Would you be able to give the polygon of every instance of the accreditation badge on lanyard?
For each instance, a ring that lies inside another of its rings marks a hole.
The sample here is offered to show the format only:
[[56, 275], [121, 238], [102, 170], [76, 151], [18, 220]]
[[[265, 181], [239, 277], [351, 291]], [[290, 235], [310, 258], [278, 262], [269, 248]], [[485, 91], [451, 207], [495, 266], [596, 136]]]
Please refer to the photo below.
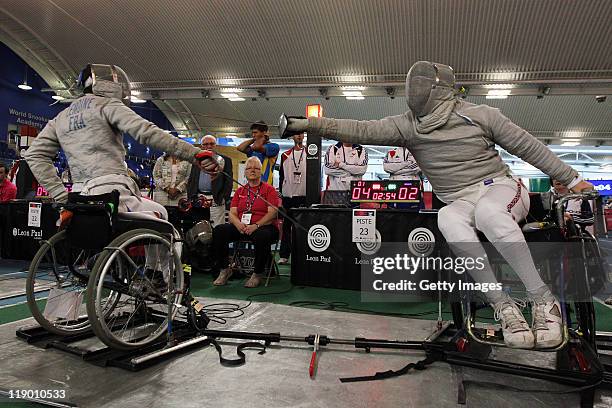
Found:
[[295, 171], [294, 169], [292, 180], [293, 184], [301, 184], [302, 177], [302, 173], [300, 170], [300, 166], [303, 158], [304, 152], [304, 147], [303, 149], [302, 147], [301, 152], [299, 159], [296, 164], [295, 155], [295, 150], [292, 151], [292, 159], [294, 166]]
[[246, 207], [245, 211], [242, 215], [241, 222], [246, 225], [250, 225], [251, 221], [252, 215], [251, 211], [255, 201], [258, 197], [261, 189], [261, 183], [256, 193], [254, 191], [252, 200], [251, 197], [251, 191], [250, 187], [247, 187]]

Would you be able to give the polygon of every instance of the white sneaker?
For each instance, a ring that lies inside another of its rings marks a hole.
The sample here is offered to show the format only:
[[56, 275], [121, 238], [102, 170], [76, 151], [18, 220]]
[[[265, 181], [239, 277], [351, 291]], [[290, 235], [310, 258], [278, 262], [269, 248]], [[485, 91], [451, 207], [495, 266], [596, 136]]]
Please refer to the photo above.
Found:
[[532, 328], [535, 338], [535, 348], [539, 349], [546, 348], [552, 348], [558, 346], [562, 341], [562, 321], [560, 303], [549, 291], [548, 296], [531, 297], [533, 322], [532, 323]]
[[280, 258], [278, 262], [279, 265], [285, 265], [289, 263], [288, 260], [288, 258]]
[[518, 300], [516, 301], [508, 296], [502, 301], [493, 304], [495, 321], [501, 321], [501, 325], [505, 344], [510, 348], [531, 349], [534, 347], [534, 336], [522, 313], [517, 304], [524, 308], [525, 302]]

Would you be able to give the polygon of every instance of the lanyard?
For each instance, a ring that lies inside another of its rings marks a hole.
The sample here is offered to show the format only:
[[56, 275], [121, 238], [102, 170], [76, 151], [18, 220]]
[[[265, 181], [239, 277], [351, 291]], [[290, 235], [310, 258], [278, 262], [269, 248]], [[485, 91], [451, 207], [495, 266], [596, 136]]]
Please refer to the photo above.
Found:
[[296, 165], [295, 158], [295, 148], [292, 152], [292, 160], [294, 164], [294, 167], [296, 171], [299, 171], [299, 168], [302, 161], [304, 152], [304, 148], [301, 149], [301, 153], [298, 161]]
[[258, 197], [261, 189], [261, 183], [260, 183], [258, 188], [257, 193], [253, 192], [254, 194], [253, 200], [250, 200], [250, 195], [251, 191], [250, 186], [247, 186], [247, 196], [246, 207], [245, 212], [250, 212], [254, 203]]

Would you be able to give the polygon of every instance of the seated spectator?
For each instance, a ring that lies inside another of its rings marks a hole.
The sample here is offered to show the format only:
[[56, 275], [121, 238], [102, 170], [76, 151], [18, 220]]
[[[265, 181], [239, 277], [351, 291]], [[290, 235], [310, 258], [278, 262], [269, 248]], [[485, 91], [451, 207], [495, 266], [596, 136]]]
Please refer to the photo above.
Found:
[[16, 186], [11, 182], [9, 181], [7, 177], [9, 169], [4, 163], [0, 163], [0, 202], [5, 202], [10, 201], [16, 198], [17, 190]]
[[255, 251], [254, 272], [244, 285], [248, 288], [254, 288], [260, 285], [263, 277], [266, 262], [270, 254], [270, 247], [278, 238], [278, 231], [275, 225], [277, 211], [280, 201], [277, 191], [269, 184], [261, 181], [262, 165], [258, 158], [252, 157], [246, 160], [245, 175], [248, 183], [236, 190], [230, 206], [229, 223], [216, 226], [213, 232], [213, 251], [216, 268], [220, 270], [220, 274], [213, 284], [217, 286], [225, 285], [233, 272], [228, 266], [229, 262], [228, 253], [228, 243], [248, 239], [254, 243]]
[[154, 201], [165, 206], [177, 206], [180, 199], [186, 196], [187, 184], [191, 170], [191, 163], [179, 159], [174, 156], [168, 154], [164, 154], [158, 158], [153, 170], [153, 176], [155, 184], [155, 191], [153, 195]]
[[252, 139], [248, 139], [240, 144], [237, 149], [249, 157], [256, 157], [259, 159], [263, 166], [261, 178], [262, 181], [272, 185], [273, 181], [273, 172], [274, 168], [280, 148], [278, 144], [270, 142], [268, 132], [268, 125], [261, 121], [255, 123], [250, 127], [252, 136]]

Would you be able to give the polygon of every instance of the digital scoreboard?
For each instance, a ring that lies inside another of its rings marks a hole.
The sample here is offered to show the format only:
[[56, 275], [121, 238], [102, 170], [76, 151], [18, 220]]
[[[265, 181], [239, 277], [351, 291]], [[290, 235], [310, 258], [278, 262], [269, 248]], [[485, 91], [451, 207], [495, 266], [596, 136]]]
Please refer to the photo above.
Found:
[[420, 181], [384, 180], [378, 181], [364, 180], [358, 181], [351, 181], [351, 201], [358, 203], [366, 202], [383, 203], [408, 203], [419, 204], [421, 201], [421, 185]]

